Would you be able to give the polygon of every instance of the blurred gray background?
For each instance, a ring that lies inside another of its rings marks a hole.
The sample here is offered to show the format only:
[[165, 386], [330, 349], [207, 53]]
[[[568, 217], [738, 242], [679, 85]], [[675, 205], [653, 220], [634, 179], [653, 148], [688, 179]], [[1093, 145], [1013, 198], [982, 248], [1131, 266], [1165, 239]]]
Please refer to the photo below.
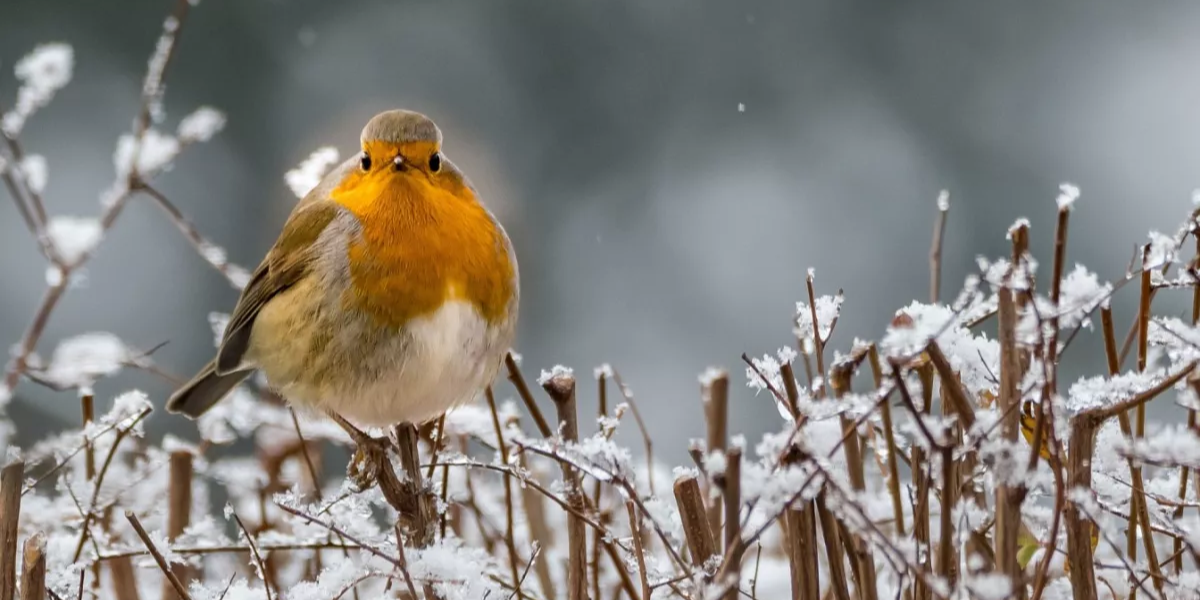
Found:
[[[1048, 265], [1057, 185], [1068, 180], [1083, 188], [1072, 222], [1069, 260], [1083, 262], [1106, 278], [1118, 278], [1150, 228], [1172, 231], [1190, 207], [1200, 149], [1199, 5], [1191, 2], [1014, 2], [797, 0], [429, 1], [203, 0], [190, 15], [166, 90], [167, 127], [202, 103], [225, 110], [229, 125], [216, 140], [188, 151], [157, 185], [240, 265], [252, 268], [272, 242], [294, 201], [281, 175], [319, 145], [333, 144], [348, 157], [364, 121], [378, 110], [402, 106], [430, 114], [445, 130], [447, 153], [465, 169], [514, 238], [521, 266], [523, 303], [518, 345], [528, 377], [559, 362], [578, 369], [585, 408], [593, 406], [592, 367], [611, 361], [634, 390], [664, 453], [682, 458], [686, 438], [703, 436], [696, 375], [711, 364], [733, 372], [732, 431], [751, 433], [778, 426], [770, 400], [747, 391], [739, 354], [770, 352], [791, 340], [792, 304], [803, 297], [805, 268], [815, 267], [820, 292], [846, 291], [847, 300], [832, 348], [846, 349], [853, 337], [879, 338], [895, 309], [928, 295], [927, 255], [937, 192], [951, 190], [943, 295], [952, 297], [978, 255], [1006, 254], [1005, 229], [1019, 216], [1033, 219], [1034, 248]], [[99, 193], [113, 178], [113, 143], [134, 117], [143, 71], [172, 0], [4, 0], [0, 5], [0, 99], [9, 106], [17, 88], [11, 66], [39, 42], [68, 41], [76, 50], [75, 81], [29, 124], [23, 137], [27, 151], [47, 155], [50, 173], [47, 200], [51, 214], [95, 215]], [[46, 355], [61, 338], [85, 331], [112, 331], [138, 348], [169, 342], [155, 357], [163, 369], [187, 377], [213, 352], [208, 313], [229, 310], [237, 296], [149, 202], [132, 204], [87, 270], [87, 287], [72, 292], [54, 315], [40, 349]], [[44, 290], [44, 265], [7, 196], [0, 205], [0, 341], [17, 342]], [[54, 393], [24, 383], [12, 409], [24, 440], [77, 418], [78, 404], [72, 393]], [[172, 386], [146, 373], [131, 372], [97, 386], [101, 408], [117, 391], [139, 386], [160, 404]], [[190, 432], [184, 420], [161, 413], [151, 418], [151, 431]], [[1121, 332], [1134, 307], [1128, 293], [1116, 304]], [[1077, 360], [1099, 357], [1098, 342], [1072, 351]], [[1178, 294], [1158, 306], [1169, 313], [1184, 311]]]

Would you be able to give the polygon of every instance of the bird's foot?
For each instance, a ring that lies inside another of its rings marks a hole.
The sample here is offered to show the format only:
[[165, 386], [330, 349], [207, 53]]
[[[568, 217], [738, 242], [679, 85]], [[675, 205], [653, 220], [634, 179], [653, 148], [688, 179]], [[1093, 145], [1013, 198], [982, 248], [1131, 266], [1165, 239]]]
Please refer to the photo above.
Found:
[[394, 442], [389, 437], [374, 437], [362, 431], [336, 413], [329, 412], [329, 416], [343, 428], [355, 443], [355, 451], [348, 466], [347, 474], [357, 491], [363, 491], [375, 485], [379, 479], [379, 475], [384, 469], [391, 473], [389, 451], [395, 448]]

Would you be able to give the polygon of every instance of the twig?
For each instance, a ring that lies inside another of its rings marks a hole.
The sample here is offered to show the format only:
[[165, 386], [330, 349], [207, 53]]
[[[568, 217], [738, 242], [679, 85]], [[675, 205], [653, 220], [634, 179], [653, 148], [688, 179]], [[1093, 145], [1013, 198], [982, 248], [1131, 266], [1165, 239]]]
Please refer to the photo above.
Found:
[[154, 545], [151, 539], [136, 516], [132, 511], [126, 510], [125, 515], [126, 519], [128, 520], [164, 575], [171, 584], [178, 596], [184, 600], [192, 600], [186, 589], [172, 570], [162, 554]]
[[943, 190], [939, 195], [937, 207], [938, 211], [934, 227], [933, 239], [929, 257], [930, 265], [930, 301], [935, 304], [939, 302], [941, 275], [941, 261], [943, 242], [949, 207], [949, 193]]
[[[586, 541], [583, 522], [573, 514], [568, 514], [568, 600], [585, 600], [587, 595], [586, 548]], [[554, 402], [557, 410], [560, 427], [564, 442], [578, 442], [578, 428], [575, 404], [575, 380], [570, 374], [559, 374], [543, 382], [542, 386]], [[581, 511], [584, 505], [584, 498], [579, 483], [578, 474], [567, 463], [562, 463], [563, 480], [566, 482], [568, 502], [575, 508]]]
[[247, 539], [247, 544], [250, 549], [253, 560], [260, 576], [263, 580], [267, 600], [273, 600], [272, 590], [266, 566], [256, 545], [248, 530], [238, 515], [234, 512], [233, 517], [242, 534]]
[[[723, 370], [702, 385], [702, 398], [707, 429], [707, 453], [712, 453], [718, 451], [724, 454], [727, 448], [729, 377]], [[709, 493], [709, 504], [707, 516], [709, 528], [715, 538], [720, 540], [723, 507], [720, 498], [715, 498]]]
[[198, 253], [214, 268], [223, 275], [230, 284], [236, 289], [241, 289], [249, 277], [249, 273], [244, 269], [225, 260], [223, 256], [214, 256], [213, 249], [218, 247], [203, 236], [196, 228], [170, 200], [157, 189], [146, 182], [139, 180], [135, 188], [144, 192], [165, 212], [176, 227], [184, 236]]
[[408, 570], [408, 565], [403, 546], [399, 543], [402, 538], [400, 525], [397, 521], [395, 525], [395, 531], [397, 543], [398, 559], [398, 567], [412, 600], [417, 600], [419, 597], [413, 580]]
[[[524, 599], [525, 595], [521, 588], [521, 580], [519, 576], [519, 561], [514, 540], [514, 501], [510, 479], [505, 476], [502, 480], [505, 498], [505, 542], [508, 552], [511, 575], [515, 589], [515, 593], [518, 598]], [[508, 449], [501, 426], [493, 392], [490, 386], [485, 389], [485, 394], [491, 414], [493, 426], [497, 439], [501, 464], [508, 464]]]
[[92, 494], [87, 511], [83, 516], [83, 522], [80, 535], [73, 557], [73, 561], [78, 561], [82, 555], [84, 547], [88, 539], [89, 525], [94, 516], [98, 499], [105, 477], [121, 443], [133, 428], [151, 412], [153, 408], [147, 407], [131, 419], [125, 427], [117, 429], [115, 438], [93, 483]]
[[397, 559], [386, 554], [377, 548], [369, 545], [342, 530], [334, 525], [325, 522], [279, 502], [275, 502], [275, 505], [284, 511], [292, 515], [300, 518], [311, 524], [319, 526], [324, 528], [340, 537], [347, 539], [357, 545], [357, 548], [370, 553], [386, 561], [399, 569], [401, 564]]
[[741, 473], [742, 451], [741, 447], [734, 447], [729, 449], [726, 455], [726, 470], [719, 480], [723, 483], [724, 517], [726, 525], [724, 531], [724, 549], [729, 554], [728, 559], [730, 566], [726, 577], [734, 583], [722, 600], [736, 600], [743, 551], [739, 528], [741, 503]]
[[508, 598], [508, 600], [512, 600], [519, 593], [522, 586], [528, 575], [530, 570], [537, 560], [540, 554], [540, 548], [535, 541], [530, 557], [530, 558], [521, 574], [520, 578], [516, 582], [515, 588]]
[[509, 379], [517, 390], [539, 431], [543, 437], [550, 437], [553, 432], [543, 415], [527, 385], [518, 365], [511, 352], [507, 352], [504, 359]]
[[288, 409], [295, 433], [299, 442], [301, 454], [312, 483], [314, 497], [319, 502], [323, 502], [323, 495], [321, 489], [321, 480], [314, 462], [309, 451], [308, 444], [303, 435], [299, 421], [294, 409], [289, 406]]
[[642, 541], [642, 534], [639, 517], [632, 500], [626, 500], [625, 504], [631, 531], [635, 552], [638, 567], [642, 598], [646, 600], [650, 600], [651, 594], [646, 567], [645, 553]]
[[618, 372], [614, 369], [613, 378], [623, 399], [630, 407], [642, 438], [644, 447], [649, 491], [652, 495], [656, 493], [655, 484], [653, 458], [653, 442], [641, 414], [636, 401]]
[[676, 480], [674, 487], [674, 492], [685, 536], [692, 556], [693, 564], [696, 568], [702, 570], [709, 558], [716, 554], [716, 546], [705, 515], [705, 509], [699, 486], [696, 477], [688, 476]]
[[21, 600], [43, 600], [46, 596], [46, 558], [45, 554], [46, 540], [44, 533], [38, 532], [27, 539], [24, 545], [24, 551], [21, 581]]
[[7, 463], [0, 472], [0, 598], [8, 599], [14, 597], [17, 583], [16, 562], [18, 547], [18, 526], [21, 503], [21, 489], [25, 463], [18, 459]]
[[[169, 472], [167, 538], [172, 544], [186, 529], [190, 521], [192, 500], [193, 456], [187, 451], [175, 451], [169, 455]], [[185, 565], [172, 565], [172, 569], [179, 580], [186, 586], [191, 578], [190, 569]], [[169, 595], [169, 588], [164, 590], [164, 596]]]

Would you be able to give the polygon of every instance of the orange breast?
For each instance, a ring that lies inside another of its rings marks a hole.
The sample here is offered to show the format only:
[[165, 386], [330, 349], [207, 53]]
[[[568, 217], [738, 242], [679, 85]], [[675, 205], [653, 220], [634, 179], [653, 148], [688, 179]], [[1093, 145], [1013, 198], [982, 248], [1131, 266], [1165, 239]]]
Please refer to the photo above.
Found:
[[348, 254], [352, 286], [344, 299], [346, 306], [363, 312], [393, 331], [415, 318], [430, 314], [449, 300], [469, 300], [489, 323], [498, 323], [507, 317], [508, 304], [515, 291], [514, 267], [507, 251], [507, 241], [499, 227], [466, 186], [435, 186], [420, 174], [386, 172], [367, 175], [352, 175], [331, 197], [356, 215], [362, 226], [362, 238], [351, 243]]

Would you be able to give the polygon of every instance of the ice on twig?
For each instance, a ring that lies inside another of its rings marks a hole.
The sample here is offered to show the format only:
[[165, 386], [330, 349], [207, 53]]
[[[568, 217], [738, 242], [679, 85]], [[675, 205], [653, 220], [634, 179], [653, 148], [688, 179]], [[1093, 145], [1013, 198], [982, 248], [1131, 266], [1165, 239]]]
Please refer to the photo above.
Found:
[[1074, 184], [1068, 183], [1062, 183], [1059, 187], [1060, 192], [1056, 199], [1057, 205], [1060, 210], [1069, 210], [1080, 195], [1080, 188]]
[[[840, 292], [835, 296], [826, 295], [815, 298], [815, 312], [819, 327], [820, 339], [825, 342], [831, 334], [832, 328], [840, 313], [840, 309], [844, 301], [844, 295]], [[802, 302], [797, 302], [796, 307], [794, 333], [798, 339], [812, 341], [814, 332], [813, 311], [809, 304]]]
[[1175, 239], [1161, 232], [1153, 231], [1149, 233], [1150, 240], [1147, 251], [1143, 258], [1143, 270], [1159, 269], [1175, 262], [1177, 251], [1177, 244]]
[[556, 365], [548, 371], [544, 369], [538, 379], [538, 384], [543, 385], [558, 377], [569, 377], [573, 376], [573, 369], [562, 365]]
[[30, 53], [17, 62], [14, 69], [16, 77], [21, 81], [15, 104], [0, 120], [0, 126], [6, 134], [12, 137], [19, 135], [27, 119], [38, 109], [44, 106], [53, 98], [54, 94], [68, 83], [72, 76], [74, 61], [73, 49], [70, 45], [63, 43], [50, 43], [38, 46]]
[[177, 156], [180, 149], [180, 142], [174, 136], [160, 132], [154, 129], [147, 129], [140, 140], [132, 134], [125, 134], [120, 137], [114, 155], [114, 165], [119, 176], [126, 177], [135, 172], [142, 177], [152, 175], [168, 167]]
[[1154, 435], [1133, 440], [1123, 439], [1119, 441], [1118, 452], [1139, 462], [1168, 467], [1177, 467], [1200, 468], [1200, 439], [1195, 432], [1183, 427], [1173, 427], [1158, 432]]
[[285, 181], [295, 196], [301, 199], [320, 183], [321, 178], [339, 161], [339, 154], [336, 148], [329, 146], [317, 149], [296, 167], [288, 171], [285, 175]]
[[23, 157], [19, 164], [19, 171], [26, 184], [33, 193], [41, 195], [44, 191], [48, 180], [48, 166], [45, 157], [39, 154], [30, 154]]
[[940, 212], [947, 212], [950, 207], [950, 195], [948, 190], [941, 190], [936, 200], [937, 207]]
[[226, 122], [226, 116], [220, 111], [208, 106], [202, 106], [191, 113], [180, 122], [177, 133], [179, 140], [184, 143], [206, 142], [222, 130]]
[[50, 219], [46, 228], [46, 233], [59, 257], [68, 264], [73, 264], [77, 262], [97, 245], [103, 236], [103, 229], [99, 219], [69, 216], [57, 216]]
[[132, 354], [127, 346], [115, 335], [105, 332], [96, 332], [78, 335], [62, 341], [53, 352], [50, 362], [42, 374], [43, 378], [63, 388], [86, 388], [102, 377], [113, 375], [132, 359]]
[[1108, 406], [1131, 399], [1160, 383], [1164, 376], [1162, 370], [1152, 370], [1144, 372], [1132, 372], [1122, 373], [1111, 377], [1103, 376], [1085, 377], [1080, 379], [1070, 387], [1068, 395], [1068, 409], [1075, 413]]
[[1089, 314], [1097, 308], [1106, 305], [1113, 290], [1110, 283], [1100, 283], [1096, 274], [1089, 271], [1082, 265], [1077, 264], [1072, 272], [1062, 280], [1058, 312], [1060, 328], [1071, 329], [1082, 324], [1087, 326]]

